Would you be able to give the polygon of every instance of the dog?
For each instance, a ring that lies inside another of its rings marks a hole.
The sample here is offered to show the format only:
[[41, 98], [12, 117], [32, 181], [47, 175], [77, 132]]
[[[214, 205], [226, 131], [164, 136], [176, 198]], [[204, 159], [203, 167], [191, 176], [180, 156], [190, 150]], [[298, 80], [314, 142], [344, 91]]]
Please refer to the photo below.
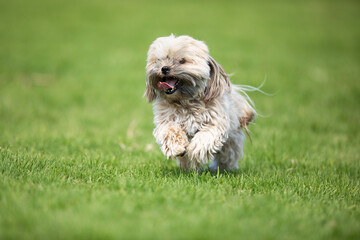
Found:
[[231, 83], [228, 75], [224, 70], [210, 55], [206, 44], [189, 36], [171, 36], [157, 38], [150, 46], [147, 56], [146, 75], [146, 87], [144, 95], [153, 106], [155, 128], [153, 134], [162, 152], [166, 157], [176, 159], [182, 170], [200, 169], [204, 165], [209, 163], [208, 167], [210, 171], [218, 171], [238, 169], [238, 161], [242, 158], [245, 136], [244, 132], [248, 133], [248, 124], [256, 118], [256, 112], [249, 102], [252, 102], [241, 88]]

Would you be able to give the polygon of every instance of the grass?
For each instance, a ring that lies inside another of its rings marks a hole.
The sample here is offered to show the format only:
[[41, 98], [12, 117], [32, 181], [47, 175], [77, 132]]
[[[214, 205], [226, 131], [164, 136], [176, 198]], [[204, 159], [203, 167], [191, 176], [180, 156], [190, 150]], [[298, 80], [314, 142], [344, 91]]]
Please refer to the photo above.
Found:
[[[359, 179], [360, 59], [360, 4], [356, 1], [225, 1], [100, 1], [96, 0], [56, 1], [35, 0], [29, 1], [0, 1], [0, 239], [269, 239], [360, 239]], [[274, 97], [251, 93], [258, 110], [262, 115], [251, 128], [253, 142], [246, 142], [244, 158], [239, 163], [239, 171], [217, 175], [181, 172], [173, 161], [166, 161], [156, 145], [152, 135], [152, 108], [142, 97], [145, 84], [144, 68], [147, 48], [156, 37], [171, 34], [187, 34], [206, 41], [214, 58], [230, 73], [235, 73], [231, 80], [235, 83], [258, 86], [266, 76], [265, 92], [278, 92]]]

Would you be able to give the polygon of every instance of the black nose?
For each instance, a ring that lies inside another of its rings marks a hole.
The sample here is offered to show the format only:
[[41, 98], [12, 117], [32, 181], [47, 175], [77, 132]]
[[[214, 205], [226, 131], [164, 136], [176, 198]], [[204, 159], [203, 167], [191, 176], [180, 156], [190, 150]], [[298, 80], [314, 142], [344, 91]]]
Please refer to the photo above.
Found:
[[162, 73], [165, 75], [169, 73], [170, 71], [170, 67], [166, 66], [165, 66], [161, 68]]

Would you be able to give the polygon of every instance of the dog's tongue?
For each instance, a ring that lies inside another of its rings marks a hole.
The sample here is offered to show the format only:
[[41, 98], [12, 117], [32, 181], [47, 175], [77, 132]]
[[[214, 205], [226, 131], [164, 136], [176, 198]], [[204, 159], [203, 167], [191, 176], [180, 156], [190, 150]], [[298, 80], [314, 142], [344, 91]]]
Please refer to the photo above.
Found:
[[157, 87], [161, 90], [166, 90], [175, 88], [175, 85], [177, 80], [175, 79], [168, 79], [170, 80], [166, 80], [163, 82], [159, 82], [157, 83]]

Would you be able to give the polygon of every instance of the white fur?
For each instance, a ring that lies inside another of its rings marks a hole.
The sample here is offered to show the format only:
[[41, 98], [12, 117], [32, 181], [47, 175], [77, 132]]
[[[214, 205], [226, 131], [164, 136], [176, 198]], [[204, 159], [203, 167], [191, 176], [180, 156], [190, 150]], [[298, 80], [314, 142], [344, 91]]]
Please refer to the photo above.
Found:
[[[154, 101], [153, 107], [155, 128], [153, 134], [162, 151], [167, 158], [177, 159], [181, 167], [186, 170], [199, 168], [201, 165], [209, 163], [211, 171], [222, 170], [230, 170], [238, 168], [238, 161], [243, 155], [243, 146], [245, 139], [243, 129], [247, 130], [247, 125], [255, 116], [255, 112], [245, 97], [238, 92], [238, 87], [231, 84], [228, 76], [219, 64], [210, 57], [208, 49], [204, 42], [199, 41], [187, 36], [172, 36], [157, 38], [149, 48], [146, 68], [147, 80], [145, 95], [150, 102]], [[158, 89], [156, 85], [164, 76], [161, 71], [162, 66], [169, 66], [171, 70], [169, 75], [178, 79], [180, 86], [176, 92], [169, 95]], [[181, 59], [187, 59], [184, 64], [179, 63]]]

